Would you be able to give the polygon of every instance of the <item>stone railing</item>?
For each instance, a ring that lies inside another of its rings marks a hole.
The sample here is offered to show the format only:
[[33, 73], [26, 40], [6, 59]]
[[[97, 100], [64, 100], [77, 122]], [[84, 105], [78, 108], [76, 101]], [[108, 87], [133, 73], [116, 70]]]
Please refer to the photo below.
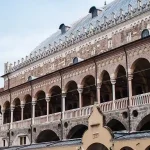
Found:
[[31, 124], [31, 119], [32, 118], [21, 121], [17, 121], [12, 123], [12, 129], [23, 128], [29, 128]]
[[131, 105], [133, 106], [137, 106], [141, 105], [150, 104], [150, 93], [144, 93], [146, 94], [137, 95], [132, 97], [131, 100]]
[[121, 98], [123, 99], [119, 99], [115, 100], [115, 110], [127, 108], [128, 104], [128, 98]]
[[113, 101], [108, 101], [110, 102], [101, 103], [100, 106], [102, 112], [106, 112], [114, 110], [113, 109]]
[[[105, 113], [110, 111], [123, 109], [127, 108], [128, 104], [128, 98], [123, 98], [113, 101], [115, 102], [111, 101], [99, 104], [101, 111]], [[75, 109], [66, 111], [64, 113], [64, 120], [67, 119], [71, 119], [75, 118], [86, 117], [90, 115], [92, 111], [93, 105], [91, 105], [89, 106]], [[34, 125], [38, 125], [48, 123], [58, 121], [60, 121], [62, 116], [61, 112], [57, 113], [48, 115], [48, 122], [47, 121], [47, 115], [38, 117], [36, 117], [34, 121]], [[130, 100], [131, 100], [131, 106], [137, 106], [141, 105], [150, 104], [150, 93], [145, 93], [140, 95], [132, 96]], [[25, 128], [30, 127], [31, 123], [31, 119], [28, 119], [26, 120], [14, 122], [12, 124], [12, 129], [23, 128]], [[5, 131], [9, 129], [9, 123], [7, 124], [1, 125], [0, 128], [1, 131]]]
[[[37, 54], [33, 55], [33, 53], [28, 59], [26, 58], [25, 60], [23, 59], [16, 65], [13, 66], [9, 64], [6, 64], [5, 69], [5, 73], [13, 72], [28, 65], [37, 61], [59, 51], [69, 47], [70, 46], [88, 38], [110, 28], [130, 19], [139, 15], [149, 10], [150, 10], [150, 2], [147, 3], [142, 5], [140, 9], [136, 8], [133, 9], [132, 12], [126, 12], [123, 14], [119, 16], [115, 16], [117, 17], [113, 19], [111, 18], [108, 19], [104, 24], [103, 22], [100, 24], [95, 23], [95, 25], [92, 30], [87, 26], [87, 30], [86, 32], [82, 30], [81, 32], [80, 30], [80, 35], [76, 35], [78, 34], [74, 33], [74, 38], [73, 38], [70, 36], [69, 36], [67, 41], [63, 39], [61, 39], [62, 43], [57, 43], [57, 46], [55, 46], [55, 45], [50, 48], [46, 48], [46, 50], [41, 50], [40, 54], [36, 55]], [[100, 20], [99, 22], [101, 22]], [[54, 41], [53, 43], [55, 43]], [[50, 42], [49, 44], [51, 44]], [[70, 37], [72, 38], [69, 38]]]

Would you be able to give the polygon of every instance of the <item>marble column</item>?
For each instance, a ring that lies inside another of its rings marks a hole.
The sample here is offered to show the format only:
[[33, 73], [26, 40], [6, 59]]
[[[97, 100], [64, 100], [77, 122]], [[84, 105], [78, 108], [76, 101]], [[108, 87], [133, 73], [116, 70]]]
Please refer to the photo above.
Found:
[[116, 94], [115, 88], [116, 80], [115, 79], [111, 79], [112, 89], [113, 101], [113, 109], [115, 109], [115, 104], [116, 96], [115, 92]]
[[97, 100], [99, 105], [101, 102], [101, 97], [100, 92], [102, 83], [97, 83]]
[[3, 108], [1, 111], [2, 114], [1, 118], [2, 116], [1, 121], [2, 126], [4, 123], [4, 116], [5, 110]]
[[21, 104], [21, 118], [22, 122], [24, 118], [24, 108], [25, 104]]
[[65, 103], [66, 93], [62, 93], [62, 119], [65, 119]]
[[13, 114], [15, 107], [14, 105], [11, 105], [11, 109], [10, 107], [11, 111], [11, 120], [10, 125], [10, 129], [12, 129], [13, 119]]
[[81, 110], [82, 106], [82, 98], [83, 88], [78, 88], [79, 98], [79, 107]]
[[133, 105], [132, 104], [131, 101], [132, 93], [133, 95], [132, 90], [132, 84], [133, 74], [128, 74], [128, 80], [129, 88], [128, 86], [129, 90], [128, 88], [129, 92], [129, 106]]
[[35, 110], [36, 100], [34, 98], [32, 101], [32, 123], [34, 126], [35, 116]]
[[46, 97], [47, 107], [47, 122], [49, 122], [49, 107], [50, 97]]

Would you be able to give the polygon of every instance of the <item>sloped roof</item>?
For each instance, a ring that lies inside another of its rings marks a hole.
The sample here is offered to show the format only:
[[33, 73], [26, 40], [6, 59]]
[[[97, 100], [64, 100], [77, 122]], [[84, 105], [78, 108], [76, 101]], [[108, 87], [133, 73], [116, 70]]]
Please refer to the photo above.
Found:
[[[54, 46], [55, 41], [58, 45], [60, 41], [65, 41], [66, 39], [66, 37], [70, 37], [73, 34], [75, 37], [78, 33], [76, 32], [80, 31], [81, 35], [84, 31], [83, 27], [84, 28], [89, 29], [91, 24], [95, 27], [97, 25], [97, 21], [98, 21], [100, 25], [104, 23], [104, 17], [108, 18], [107, 19], [107, 20], [111, 20], [112, 16], [112, 13], [114, 13], [116, 17], [119, 16], [120, 16], [120, 10], [122, 9], [124, 13], [126, 13], [128, 12], [129, 4], [131, 5], [133, 9], [136, 8], [137, 8], [138, 2], [137, 4], [137, 0], [114, 0], [114, 1], [107, 5], [103, 8], [101, 10], [103, 11], [96, 17], [92, 18], [90, 13], [81, 19], [75, 22], [71, 27], [65, 34], [61, 34], [61, 31], [57, 31], [57, 32], [53, 34], [44, 41], [31, 52], [31, 54], [34, 54], [35, 52], [39, 53], [39, 48], [42, 51], [44, 51], [44, 47], [46, 47], [48, 50], [49, 45]], [[142, 5], [147, 3], [150, 1], [148, 0], [142, 0]], [[88, 13], [88, 10], [87, 11]]]

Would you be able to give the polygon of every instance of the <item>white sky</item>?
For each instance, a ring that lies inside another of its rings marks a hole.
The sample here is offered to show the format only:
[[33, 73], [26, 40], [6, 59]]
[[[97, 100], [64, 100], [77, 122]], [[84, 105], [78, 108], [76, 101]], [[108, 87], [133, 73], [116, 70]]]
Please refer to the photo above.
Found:
[[[22, 58], [29, 54], [36, 46], [53, 33], [57, 31], [60, 24], [64, 22], [67, 26], [71, 24], [88, 13], [89, 9], [93, 6], [100, 7], [104, 7], [104, 0], [11, 0], [13, 1], [7, 0], [1, 0], [0, 3], [0, 75], [4, 75], [4, 65], [7, 61], [12, 63], [17, 60]], [[0, 79], [0, 87], [3, 87], [3, 79]], [[107, 3], [111, 2], [113, 0], [107, 0]]]

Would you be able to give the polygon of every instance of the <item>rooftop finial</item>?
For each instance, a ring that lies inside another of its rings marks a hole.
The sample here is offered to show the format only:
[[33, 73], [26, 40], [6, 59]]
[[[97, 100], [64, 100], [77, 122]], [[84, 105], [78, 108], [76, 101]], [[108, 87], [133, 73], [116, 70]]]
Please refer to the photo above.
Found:
[[104, 5], [105, 7], [107, 4], [106, 0], [105, 0]]

